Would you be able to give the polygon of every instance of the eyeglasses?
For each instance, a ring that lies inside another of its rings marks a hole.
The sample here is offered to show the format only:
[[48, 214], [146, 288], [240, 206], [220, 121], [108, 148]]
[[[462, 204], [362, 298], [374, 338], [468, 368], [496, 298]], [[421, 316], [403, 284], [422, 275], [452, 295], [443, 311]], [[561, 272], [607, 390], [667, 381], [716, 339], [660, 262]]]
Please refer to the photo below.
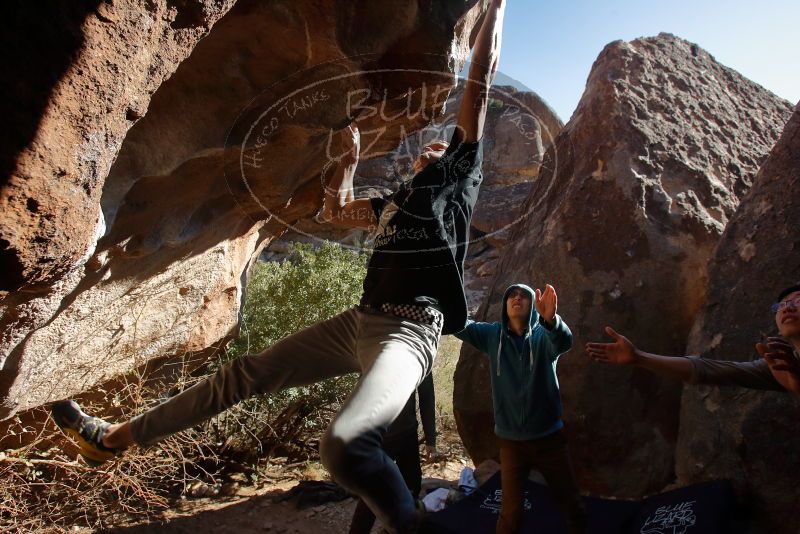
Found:
[[790, 306], [794, 309], [800, 309], [800, 297], [795, 297], [797, 298], [787, 300], [777, 303], [776, 303], [771, 306], [771, 310], [773, 313], [777, 313], [785, 308], [790, 307]]

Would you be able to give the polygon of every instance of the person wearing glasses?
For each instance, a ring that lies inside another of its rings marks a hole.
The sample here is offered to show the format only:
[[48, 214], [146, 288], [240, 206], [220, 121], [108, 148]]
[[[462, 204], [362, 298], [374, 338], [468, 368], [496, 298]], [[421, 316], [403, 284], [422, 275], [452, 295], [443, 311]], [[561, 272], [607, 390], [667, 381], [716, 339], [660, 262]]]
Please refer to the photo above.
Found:
[[587, 343], [586, 352], [594, 361], [620, 365], [633, 365], [692, 384], [729, 385], [762, 390], [785, 391], [800, 397], [800, 284], [781, 290], [777, 302], [771, 306], [780, 337], [769, 337], [755, 345], [756, 350], [762, 358], [751, 362], [721, 361], [690, 356], [674, 357], [651, 354], [638, 349], [629, 339], [608, 327], [604, 330], [613, 339], [613, 343]]

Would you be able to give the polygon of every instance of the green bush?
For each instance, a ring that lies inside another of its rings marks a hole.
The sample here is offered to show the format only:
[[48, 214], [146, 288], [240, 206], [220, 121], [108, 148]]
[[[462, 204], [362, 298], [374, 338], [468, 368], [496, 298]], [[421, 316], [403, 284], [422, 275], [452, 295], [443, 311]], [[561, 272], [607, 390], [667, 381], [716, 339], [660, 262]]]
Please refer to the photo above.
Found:
[[505, 109], [506, 105], [503, 101], [495, 98], [489, 98], [488, 105], [488, 110], [491, 112], [497, 113]]
[[[282, 262], [260, 263], [256, 265], [248, 283], [239, 336], [230, 343], [220, 360], [219, 365], [241, 356], [260, 352], [281, 339], [305, 327], [329, 318], [358, 303], [366, 270], [366, 255], [358, 254], [334, 244], [327, 243], [317, 249], [307, 245], [295, 245], [288, 259]], [[276, 452], [301, 457], [313, 456], [316, 452], [316, 441], [355, 384], [356, 374], [331, 379], [306, 387], [292, 388], [273, 395], [261, 396], [245, 401], [211, 421], [208, 429], [216, 433], [217, 441], [226, 444], [225, 448], [250, 456], [270, 456]]]

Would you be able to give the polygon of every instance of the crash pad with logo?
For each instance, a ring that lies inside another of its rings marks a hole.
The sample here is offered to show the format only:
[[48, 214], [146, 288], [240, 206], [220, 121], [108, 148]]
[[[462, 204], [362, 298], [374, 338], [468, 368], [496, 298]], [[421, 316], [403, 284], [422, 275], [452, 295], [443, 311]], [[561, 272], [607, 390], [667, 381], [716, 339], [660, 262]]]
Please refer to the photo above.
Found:
[[[730, 534], [735, 532], [729, 522], [735, 504], [730, 486], [727, 481], [712, 481], [670, 491], [638, 501], [583, 497], [589, 520], [588, 534]], [[470, 495], [439, 512], [427, 515], [420, 534], [485, 534], [494, 533], [502, 499], [499, 472]], [[522, 532], [542, 534], [566, 534], [564, 519], [547, 486], [528, 481], [526, 485]]]

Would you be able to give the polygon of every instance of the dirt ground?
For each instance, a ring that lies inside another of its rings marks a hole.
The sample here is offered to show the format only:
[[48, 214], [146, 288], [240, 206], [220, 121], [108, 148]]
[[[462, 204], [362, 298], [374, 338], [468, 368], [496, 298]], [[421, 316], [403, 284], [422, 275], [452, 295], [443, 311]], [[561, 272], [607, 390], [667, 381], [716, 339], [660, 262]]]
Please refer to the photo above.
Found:
[[[357, 501], [353, 497], [343, 501], [329, 503], [306, 509], [298, 509], [294, 501], [275, 502], [302, 479], [311, 480], [325, 480], [325, 473], [319, 464], [311, 463], [303, 468], [300, 477], [261, 485], [238, 488], [228, 496], [193, 498], [183, 498], [156, 521], [117, 527], [103, 532], [119, 534], [157, 534], [164, 533], [193, 534], [223, 532], [235, 532], [239, 534], [262, 533], [301, 534], [335, 534], [346, 533]], [[464, 467], [473, 465], [467, 459], [450, 453], [444, 461], [423, 464], [424, 487], [439, 487], [448, 483], [457, 484], [459, 474]], [[372, 532], [380, 532], [380, 525], [376, 524]]]

